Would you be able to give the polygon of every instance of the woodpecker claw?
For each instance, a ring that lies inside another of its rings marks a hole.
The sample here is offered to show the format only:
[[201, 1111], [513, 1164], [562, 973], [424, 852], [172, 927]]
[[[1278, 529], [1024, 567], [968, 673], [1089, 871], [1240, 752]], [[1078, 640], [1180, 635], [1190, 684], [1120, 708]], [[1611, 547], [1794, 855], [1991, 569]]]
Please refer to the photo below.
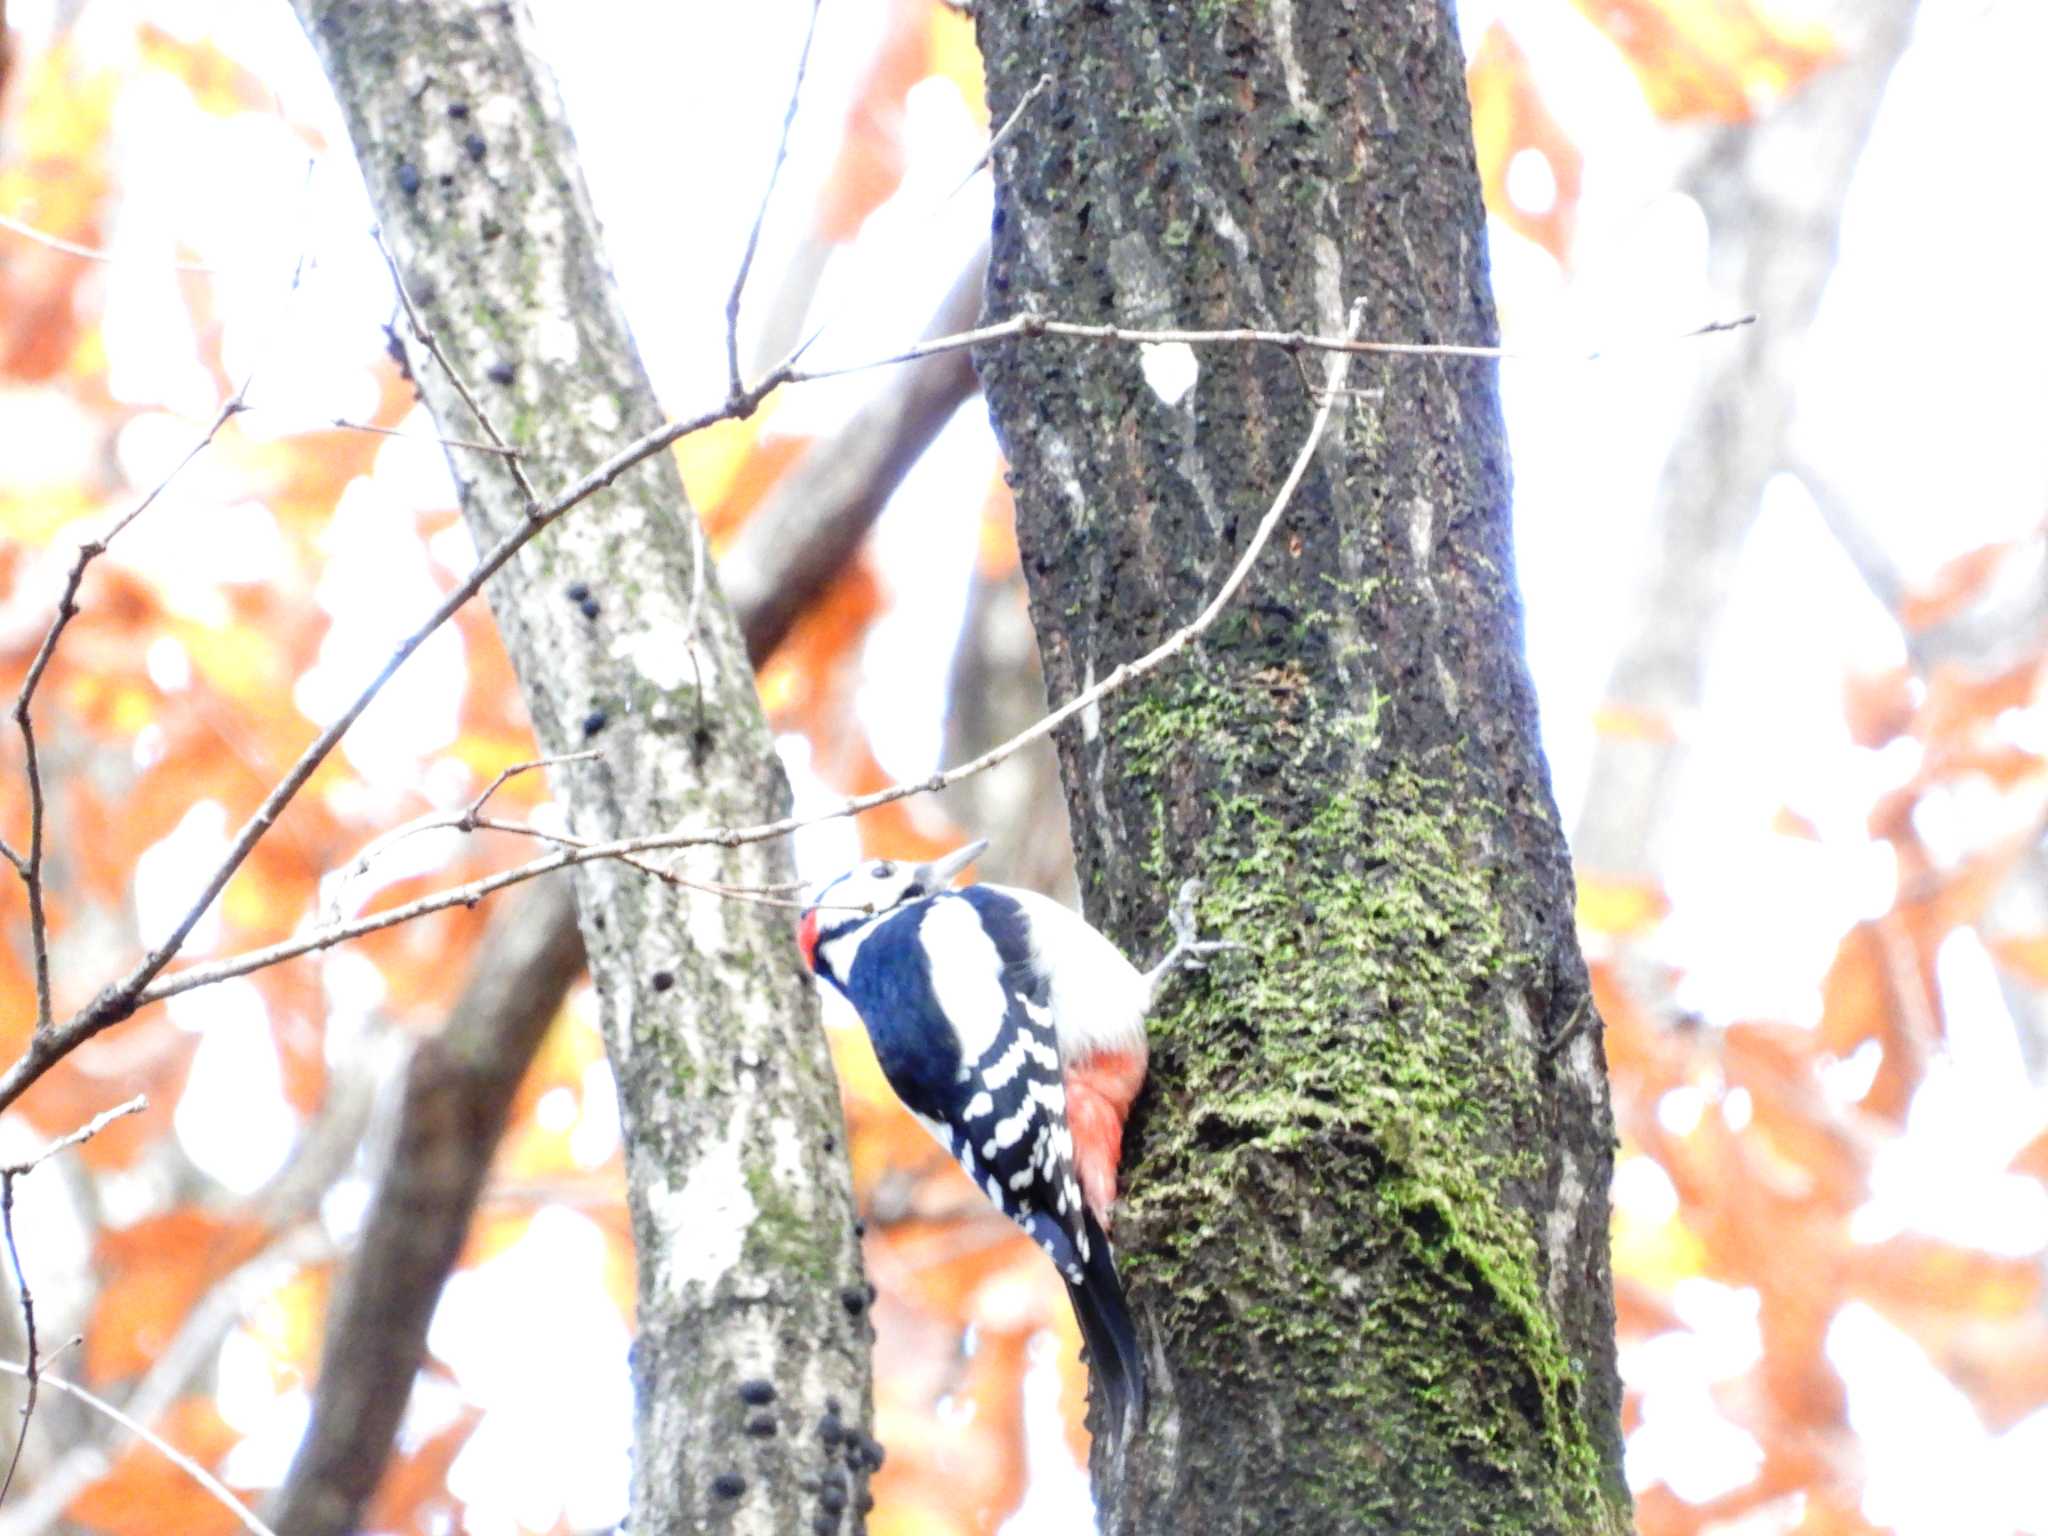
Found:
[[1237, 941], [1199, 939], [1194, 906], [1202, 888], [1202, 882], [1193, 877], [1183, 883], [1169, 912], [1169, 922], [1174, 934], [1173, 944], [1158, 964], [1145, 974], [1154, 993], [1176, 969], [1202, 971], [1208, 969], [1204, 956], [1248, 947]]

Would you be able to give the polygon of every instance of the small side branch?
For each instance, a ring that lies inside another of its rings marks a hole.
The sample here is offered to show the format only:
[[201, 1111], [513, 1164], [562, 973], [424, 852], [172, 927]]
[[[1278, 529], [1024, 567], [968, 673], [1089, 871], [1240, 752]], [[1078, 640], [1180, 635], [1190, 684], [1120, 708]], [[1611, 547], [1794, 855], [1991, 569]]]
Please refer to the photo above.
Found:
[[36, 1026], [39, 1033], [52, 1025], [52, 1013], [43, 869], [46, 809], [38, 746], [31, 705], [67, 627], [80, 610], [77, 598], [88, 568], [122, 532], [154, 504], [186, 468], [213, 442], [224, 425], [242, 409], [251, 380], [246, 378], [239, 389], [222, 406], [204, 434], [172, 469], [104, 534], [81, 544], [70, 568], [54, 616], [41, 641], [17, 693], [11, 712], [23, 740], [25, 776], [29, 794], [30, 826], [27, 852], [6, 848], [6, 856], [25, 884], [37, 1002]]
[[796, 117], [823, 1], [812, 0], [812, 7], [769, 176], [757, 206], [726, 307], [726, 341], [730, 395], [736, 399], [744, 393], [738, 350], [738, 330], [743, 296], [770, 203], [786, 161], [793, 123]]
[[385, 261], [411, 331], [426, 349], [479, 425], [488, 441], [505, 457], [507, 465], [521, 491], [529, 514], [538, 509], [539, 500], [521, 465], [520, 455], [512, 449], [441, 348], [436, 334], [426, 325], [406, 287], [399, 266], [380, 229], [373, 228], [372, 236]]
[[[132, 1000], [136, 1006], [253, 971], [457, 905], [469, 905], [498, 890], [555, 870], [599, 859], [626, 859], [657, 850], [710, 845], [731, 848], [779, 837], [820, 822], [847, 817], [915, 795], [936, 792], [995, 766], [1119, 689], [1157, 669], [1207, 631], [1244, 584], [1307, 473], [1340, 397], [1351, 360], [1342, 352], [1330, 359], [1319, 405], [1306, 438], [1288, 474], [1232, 571], [1198, 615], [1152, 650], [1123, 665], [1016, 736], [965, 763], [929, 777], [849, 799], [823, 812], [736, 829], [693, 829], [601, 842], [577, 842], [527, 864], [354, 921], [336, 925], [209, 965], [192, 967], [141, 989]], [[0, 1105], [9, 1099], [20, 1065], [0, 1081]], [[1362, 305], [1352, 309], [1352, 334], [1362, 319]], [[534, 831], [507, 825], [500, 830]]]
[[147, 1097], [139, 1095], [98, 1115], [82, 1127], [51, 1143], [27, 1160], [0, 1169], [0, 1229], [17, 1283], [23, 1322], [26, 1356], [25, 1364], [17, 1368], [28, 1384], [17, 1442], [0, 1485], [0, 1503], [5, 1500], [15, 1478], [36, 1404], [42, 1375], [33, 1297], [18, 1250], [13, 1219], [16, 1179], [31, 1172], [44, 1161], [93, 1137], [109, 1123], [147, 1107]]
[[[45, 1374], [40, 1378], [44, 1384], [76, 1399], [149, 1445], [182, 1471], [234, 1516], [242, 1527], [253, 1536], [278, 1536], [222, 1483], [194, 1460], [148, 1427], [79, 1385], [61, 1378]], [[0, 1371], [25, 1377], [29, 1370], [22, 1364], [0, 1360]]]

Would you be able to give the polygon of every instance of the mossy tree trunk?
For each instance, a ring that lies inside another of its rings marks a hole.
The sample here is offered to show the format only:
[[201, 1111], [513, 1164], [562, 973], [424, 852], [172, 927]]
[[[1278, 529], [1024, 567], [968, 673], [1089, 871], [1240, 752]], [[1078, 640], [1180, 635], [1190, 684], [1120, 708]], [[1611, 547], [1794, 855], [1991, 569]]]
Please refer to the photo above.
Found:
[[[1203, 926], [1251, 946], [1175, 992], [1155, 1022], [1154, 1073], [1130, 1142], [1118, 1242], [1157, 1381], [1150, 1428], [1123, 1457], [1098, 1443], [1095, 1467], [1106, 1532], [1623, 1532], [1626, 1528], [1606, 1232], [1612, 1133], [1602, 1052], [1572, 925], [1572, 878], [1539, 744], [1512, 573], [1507, 452], [1491, 362], [1361, 357], [1315, 467], [1244, 596], [1197, 649], [1060, 743], [1089, 914], [1136, 954], [1160, 947], [1163, 910], [1183, 876], [1204, 877]], [[1025, 0], [976, 8], [997, 120], [1045, 73], [1052, 83], [1001, 153], [989, 309], [1135, 326], [1267, 326], [1337, 334], [1362, 296], [1368, 337], [1477, 343], [1496, 339], [1460, 49], [1447, 4], [1296, 0], [1156, 6]], [[1204, 350], [1194, 388], [1174, 402], [1148, 384], [1135, 350], [1038, 342], [978, 358], [1010, 460], [1049, 693], [1064, 698], [1190, 618], [1236, 557], [1305, 437], [1322, 371], [1280, 350]]]
[[[863, 1289], [836, 1084], [785, 912], [665, 885], [619, 863], [577, 868], [579, 915], [621, 1096], [630, 1202], [639, 1260], [635, 1474], [630, 1527], [639, 1536], [688, 1531], [783, 1533], [855, 1525], [870, 1465], [868, 1320], [841, 1300]], [[342, 107], [388, 245], [451, 364], [516, 448], [541, 497], [559, 490], [661, 421], [612, 287], [566, 121], [521, 4], [478, 6], [464, 0], [295, 0]], [[756, 699], [747, 652], [714, 579], [693, 569], [692, 518], [671, 455], [647, 460], [525, 547], [487, 586], [544, 752], [602, 751], [552, 775], [577, 834], [596, 840], [682, 824], [741, 826], [784, 813], [788, 793]], [[456, 453], [463, 514], [485, 548], [527, 516], [525, 498], [499, 458]], [[675, 868], [685, 877], [763, 884], [789, 876], [785, 844], [690, 851]], [[423, 347], [410, 344], [411, 368], [445, 436], [473, 440], [479, 424]], [[820, 1438], [827, 1418], [847, 1433]]]

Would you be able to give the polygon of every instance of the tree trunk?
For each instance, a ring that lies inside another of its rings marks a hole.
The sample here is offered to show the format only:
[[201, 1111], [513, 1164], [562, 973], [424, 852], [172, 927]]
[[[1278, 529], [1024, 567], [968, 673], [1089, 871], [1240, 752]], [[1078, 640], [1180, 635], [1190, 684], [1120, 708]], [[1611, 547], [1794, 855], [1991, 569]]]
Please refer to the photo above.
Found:
[[[1539, 744], [1512, 573], [1507, 455], [1490, 361], [1362, 357], [1311, 474], [1242, 598], [1202, 643], [1136, 692], [1114, 696], [1059, 743], [1089, 914], [1135, 954], [1159, 947], [1163, 912], [1183, 876], [1203, 877], [1202, 927], [1251, 946], [1173, 991], [1155, 1021], [1152, 1084], [1132, 1129], [1117, 1238], [1156, 1379], [1149, 1430], [1123, 1455], [1098, 1442], [1095, 1464], [1105, 1532], [1614, 1532], [1627, 1530], [1606, 1235], [1612, 1130], [1602, 1053], [1572, 924], [1572, 878]], [[1154, 7], [1035, 0], [976, 9], [998, 122], [1044, 73], [1052, 83], [1000, 154], [990, 310], [1140, 326], [1257, 325], [1341, 334], [1352, 298], [1365, 298], [1367, 337], [1481, 343], [1496, 339], [1461, 53], [1447, 6], [1422, 0], [1362, 7], [1326, 0]], [[977, 361], [1010, 457], [1049, 693], [1065, 698], [1190, 618], [1235, 559], [1304, 439], [1322, 366], [1279, 349], [1205, 349], [1194, 388], [1173, 404], [1148, 384], [1136, 350], [1040, 341], [990, 350]]]
[[[577, 903], [622, 1103], [639, 1278], [636, 1453], [631, 1525], [636, 1535], [705, 1530], [775, 1533], [811, 1529], [827, 1505], [860, 1507], [868, 1461], [868, 1319], [842, 1297], [864, 1293], [835, 1082], [784, 912], [664, 884], [620, 863], [580, 866]], [[613, 293], [562, 109], [521, 7], [448, 0], [296, 0], [341, 103], [386, 238], [429, 329], [543, 492], [571, 480], [661, 420]], [[669, 455], [659, 454], [527, 546], [487, 588], [545, 753], [599, 748], [603, 759], [555, 770], [553, 781], [579, 835], [595, 839], [681, 824], [742, 825], [781, 814], [788, 795], [758, 707], [745, 649], [710, 573], [693, 568], [692, 513]], [[526, 499], [500, 458], [453, 451], [465, 517], [483, 547], [526, 516]], [[673, 867], [686, 877], [760, 884], [789, 877], [788, 850], [781, 844], [689, 851]], [[423, 346], [408, 344], [409, 363], [446, 437], [476, 439], [480, 426]], [[828, 1416], [852, 1432], [828, 1444], [812, 1432]]]

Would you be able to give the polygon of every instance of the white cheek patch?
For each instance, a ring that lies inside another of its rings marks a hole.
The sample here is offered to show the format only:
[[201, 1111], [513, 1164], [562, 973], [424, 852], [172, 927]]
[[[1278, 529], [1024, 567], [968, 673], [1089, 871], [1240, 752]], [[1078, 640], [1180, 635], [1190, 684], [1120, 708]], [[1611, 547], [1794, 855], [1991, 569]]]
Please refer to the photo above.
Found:
[[975, 909], [966, 900], [934, 900], [923, 917], [919, 936], [931, 970], [932, 986], [941, 1011], [958, 1031], [962, 1060], [977, 1060], [987, 1054], [1000, 1036], [1009, 1005], [1001, 980], [1003, 965], [998, 949], [982, 927]]

